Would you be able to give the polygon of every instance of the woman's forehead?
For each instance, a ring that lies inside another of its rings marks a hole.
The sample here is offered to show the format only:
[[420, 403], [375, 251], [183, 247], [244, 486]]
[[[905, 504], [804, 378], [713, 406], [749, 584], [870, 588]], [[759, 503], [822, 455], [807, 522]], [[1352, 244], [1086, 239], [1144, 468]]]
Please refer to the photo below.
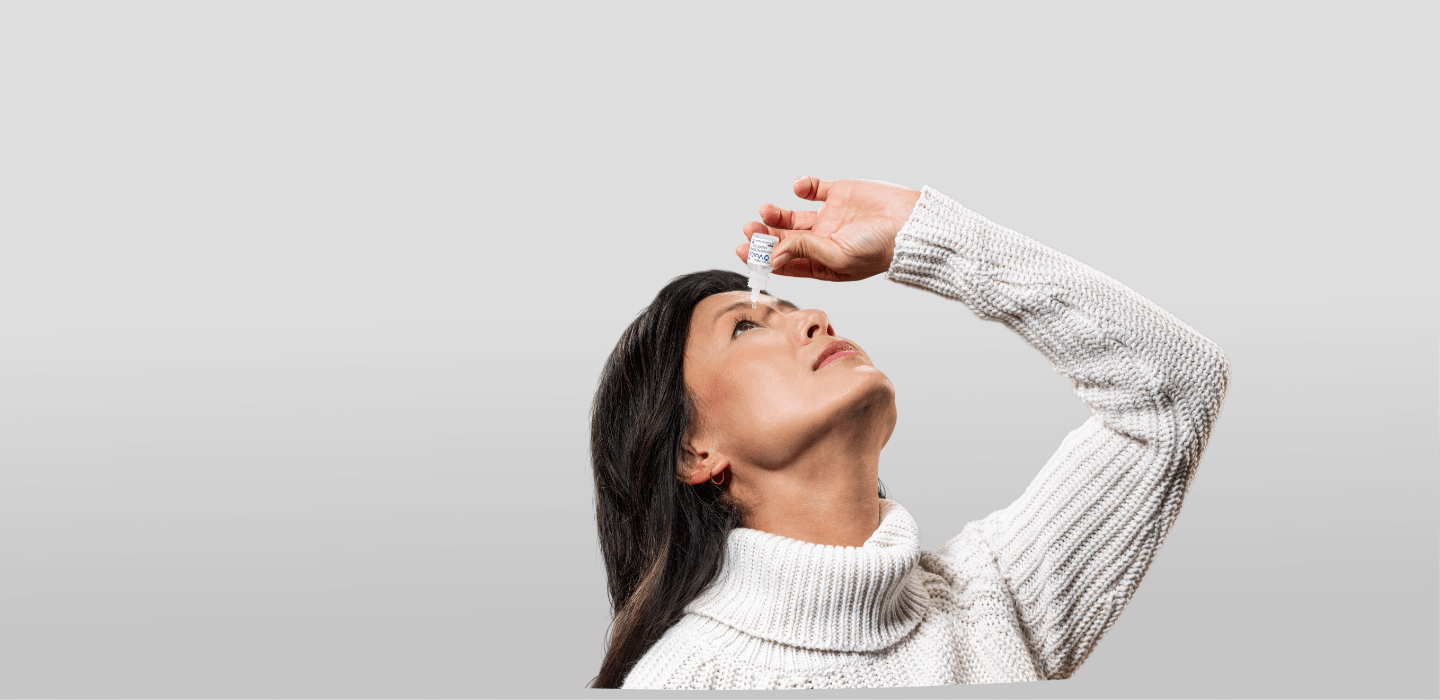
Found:
[[[699, 303], [695, 310], [696, 315], [714, 316], [718, 314], [722, 314], [743, 302], [745, 309], [750, 307], [751, 300], [750, 291], [736, 291], [719, 293], [708, 296]], [[798, 306], [788, 301], [761, 293], [758, 304], [762, 306], [770, 306], [781, 313], [799, 310]]]

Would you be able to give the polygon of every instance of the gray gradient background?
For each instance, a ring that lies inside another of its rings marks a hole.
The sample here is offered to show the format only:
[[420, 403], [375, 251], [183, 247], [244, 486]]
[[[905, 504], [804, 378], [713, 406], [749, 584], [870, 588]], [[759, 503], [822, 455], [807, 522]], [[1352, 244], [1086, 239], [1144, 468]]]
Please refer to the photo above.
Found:
[[[801, 205], [788, 190], [798, 174], [930, 185], [985, 215], [1114, 276], [1220, 344], [1234, 364], [1230, 392], [1181, 516], [1124, 616], [1069, 682], [870, 691], [866, 695], [996, 697], [1435, 697], [1437, 693], [1437, 232], [1440, 11], [1435, 3], [754, 5], [744, 7], [430, 4], [32, 4], [0, 5], [0, 693], [6, 696], [227, 697], [577, 695], [599, 668], [608, 614], [587, 463], [587, 410], [599, 369], [622, 328], [671, 276], [703, 268], [742, 268], [730, 251], [760, 204]], [[859, 340], [898, 387], [900, 423], [882, 458], [883, 483], [918, 518], [927, 550], [1016, 497], [1087, 410], [1043, 356], [1003, 326], [979, 321], [964, 305], [877, 278], [848, 285], [775, 278], [774, 293], [830, 313], [839, 332]]]

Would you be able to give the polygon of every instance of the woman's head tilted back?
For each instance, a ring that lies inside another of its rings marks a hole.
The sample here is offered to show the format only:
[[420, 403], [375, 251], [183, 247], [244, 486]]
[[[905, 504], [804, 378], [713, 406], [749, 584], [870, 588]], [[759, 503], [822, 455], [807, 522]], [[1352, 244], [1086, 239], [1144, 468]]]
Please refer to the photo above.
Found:
[[[861, 488], [884, 497], [874, 465], [895, 424], [894, 389], [858, 346], [837, 337], [825, 314], [766, 296], [752, 310], [745, 276], [713, 269], [672, 279], [624, 332], [604, 367], [592, 408], [591, 454], [596, 484], [597, 519], [614, 619], [608, 652], [593, 687], [619, 687], [635, 662], [683, 615], [683, 610], [714, 578], [722, 563], [728, 533], [771, 501], [794, 498], [798, 490]], [[876, 457], [858, 468], [825, 471], [827, 460], [847, 451]]]

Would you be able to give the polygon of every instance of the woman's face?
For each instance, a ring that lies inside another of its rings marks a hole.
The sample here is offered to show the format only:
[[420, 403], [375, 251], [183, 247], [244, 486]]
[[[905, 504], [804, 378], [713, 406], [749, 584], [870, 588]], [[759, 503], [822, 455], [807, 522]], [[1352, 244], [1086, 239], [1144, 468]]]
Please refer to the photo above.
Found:
[[684, 366], [685, 381], [696, 403], [690, 443], [712, 453], [722, 453], [729, 462], [779, 470], [816, 446], [827, 445], [834, 449], [882, 448], [893, 430], [896, 416], [893, 385], [856, 342], [837, 336], [827, 316], [819, 310], [803, 310], [764, 294], [752, 310], [748, 291], [714, 294], [701, 301], [692, 314]]

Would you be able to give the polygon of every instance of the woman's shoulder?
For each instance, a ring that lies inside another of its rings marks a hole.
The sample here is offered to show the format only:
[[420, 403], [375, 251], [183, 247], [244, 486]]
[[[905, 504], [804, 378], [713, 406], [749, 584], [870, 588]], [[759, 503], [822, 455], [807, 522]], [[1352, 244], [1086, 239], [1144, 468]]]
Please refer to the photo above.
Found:
[[622, 689], [701, 689], [709, 687], [699, 675], [700, 670], [713, 665], [709, 662], [716, 656], [716, 649], [709, 641], [706, 633], [707, 619], [692, 613], [685, 615], [656, 641], [636, 663], [622, 685]]
[[974, 521], [965, 525], [961, 532], [947, 541], [934, 552], [922, 552], [920, 566], [925, 570], [950, 577], [966, 577], [982, 573], [994, 564], [992, 550], [987, 546], [981, 527], [982, 521]]
[[1003, 627], [1014, 628], [1018, 623], [1013, 595], [1013, 582], [1008, 580], [983, 532], [983, 524], [977, 521], [967, 525], [961, 533], [934, 552], [922, 552], [917, 569], [925, 576], [932, 607], [957, 619], [974, 623], [980, 620], [999, 621]]

